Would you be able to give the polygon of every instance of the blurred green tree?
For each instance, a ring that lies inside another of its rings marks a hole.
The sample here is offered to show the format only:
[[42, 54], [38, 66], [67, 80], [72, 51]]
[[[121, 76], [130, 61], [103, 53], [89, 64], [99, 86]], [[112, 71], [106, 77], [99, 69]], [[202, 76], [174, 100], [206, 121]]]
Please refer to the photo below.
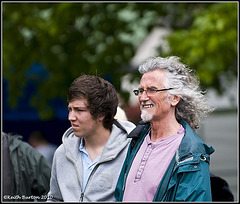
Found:
[[208, 7], [201, 10], [195, 10], [193, 21], [189, 28], [175, 30], [168, 36], [167, 40], [169, 44], [170, 50], [164, 54], [166, 56], [171, 55], [175, 55], [179, 56], [196, 71], [201, 81], [202, 86], [205, 88], [213, 87], [221, 95], [226, 87], [221, 81], [220, 76], [223, 75], [230, 81], [237, 78], [237, 73], [238, 45], [237, 41], [238, 35], [238, 24], [237, 20], [238, 10], [238, 3], [217, 3], [211, 5]]
[[[114, 85], [121, 96], [127, 100], [129, 93], [125, 93], [120, 89], [121, 79], [126, 73], [133, 72], [135, 77], [140, 77], [134, 70], [129, 68], [129, 63], [135, 53], [137, 47], [154, 26], [163, 26], [172, 28], [172, 35], [168, 38], [171, 52], [187, 60], [192, 67], [196, 67], [201, 78], [207, 86], [213, 86], [219, 89], [219, 85], [215, 81], [215, 76], [210, 77], [204, 72], [215, 74], [220, 71], [227, 71], [236, 74], [236, 61], [237, 3], [230, 4], [212, 3], [95, 3], [66, 2], [62, 3], [17, 3], [3, 2], [2, 7], [3, 39], [2, 43], [3, 57], [3, 76], [8, 80], [8, 88], [9, 104], [14, 108], [22, 94], [29, 77], [38, 82], [37, 89], [31, 99], [31, 105], [39, 110], [40, 118], [47, 119], [54, 117], [54, 110], [48, 102], [55, 98], [66, 98], [66, 92], [71, 82], [82, 73], [98, 75], [107, 79]], [[48, 75], [40, 80], [38, 76], [26, 75], [33, 63], [41, 65], [47, 70]], [[227, 52], [219, 52], [220, 48]]]
[[127, 70], [121, 68], [126, 65], [134, 53], [133, 43], [124, 36], [126, 34], [130, 35], [135, 31], [129, 28], [128, 21], [137, 20], [137, 14], [132, 13], [128, 18], [122, 18], [117, 13], [123, 11], [129, 4], [87, 3], [3, 3], [3, 74], [9, 82], [9, 104], [15, 108], [19, 98], [23, 95], [23, 90], [27, 83], [26, 71], [30, 69], [32, 63], [43, 65], [49, 73], [48, 77], [41, 81], [36, 92], [31, 99], [31, 104], [39, 110], [40, 116], [44, 119], [54, 117], [54, 109], [50, 107], [48, 101], [57, 97], [65, 98], [67, 89], [72, 81], [82, 73], [97, 75], [103, 77], [108, 77], [118, 90], [120, 86], [120, 78]]

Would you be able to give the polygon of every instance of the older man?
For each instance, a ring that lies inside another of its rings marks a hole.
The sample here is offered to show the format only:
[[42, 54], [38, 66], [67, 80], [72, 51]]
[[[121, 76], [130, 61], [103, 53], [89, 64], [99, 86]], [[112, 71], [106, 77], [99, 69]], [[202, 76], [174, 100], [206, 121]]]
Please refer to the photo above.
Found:
[[158, 57], [150, 59], [140, 66], [139, 70], [142, 76], [139, 88], [133, 92], [138, 96], [141, 111], [142, 125], [137, 127], [136, 134], [132, 134], [134, 138], [128, 151], [126, 159], [119, 178], [115, 194], [117, 200], [126, 202], [137, 201], [141, 202], [152, 201], [212, 201], [211, 192], [209, 166], [210, 155], [215, 149], [203, 142], [194, 130], [198, 128], [198, 124], [201, 118], [213, 110], [207, 104], [205, 96], [201, 93], [198, 80], [187, 66], [180, 62], [178, 57], [173, 56], [165, 58]]

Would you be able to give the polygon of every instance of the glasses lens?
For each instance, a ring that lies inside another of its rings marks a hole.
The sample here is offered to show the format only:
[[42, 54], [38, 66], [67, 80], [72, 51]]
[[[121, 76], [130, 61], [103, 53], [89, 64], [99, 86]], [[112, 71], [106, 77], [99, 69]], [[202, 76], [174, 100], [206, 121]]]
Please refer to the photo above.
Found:
[[147, 88], [147, 95], [149, 96], [153, 96], [156, 92], [156, 90], [151, 88]]
[[136, 96], [138, 96], [139, 92], [138, 90], [135, 90], [133, 91]]
[[142, 95], [144, 91], [144, 89], [140, 88], [138, 90], [138, 95]]

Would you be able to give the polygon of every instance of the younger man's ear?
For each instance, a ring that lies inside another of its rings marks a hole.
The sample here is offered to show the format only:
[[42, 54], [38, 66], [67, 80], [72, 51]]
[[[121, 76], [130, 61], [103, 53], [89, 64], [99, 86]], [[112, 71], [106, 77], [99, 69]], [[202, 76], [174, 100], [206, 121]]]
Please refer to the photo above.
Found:
[[98, 120], [101, 122], [103, 122], [103, 121], [105, 117], [106, 116], [99, 116]]

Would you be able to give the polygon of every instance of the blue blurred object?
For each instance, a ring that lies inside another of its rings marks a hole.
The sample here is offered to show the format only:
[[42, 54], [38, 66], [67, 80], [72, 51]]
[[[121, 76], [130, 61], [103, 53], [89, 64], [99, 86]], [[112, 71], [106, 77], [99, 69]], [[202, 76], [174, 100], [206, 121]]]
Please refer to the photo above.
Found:
[[55, 115], [54, 118], [55, 119], [43, 121], [39, 116], [37, 109], [31, 106], [30, 101], [31, 96], [37, 91], [37, 87], [41, 82], [42, 80], [46, 79], [49, 75], [48, 71], [40, 64], [33, 63], [31, 67], [26, 73], [27, 83], [23, 91], [23, 95], [18, 99], [17, 106], [12, 109], [8, 103], [8, 97], [11, 93], [8, 93], [8, 83], [7, 79], [3, 76], [2, 99], [3, 104], [2, 113], [2, 124], [3, 130], [1, 131], [12, 133], [19, 134], [23, 136], [23, 140], [27, 141], [30, 133], [36, 130], [43, 130], [46, 134], [48, 140], [53, 143], [57, 145], [61, 144], [61, 138], [64, 132], [70, 125], [70, 124], [67, 118], [68, 113], [67, 106], [66, 102], [62, 99], [56, 98], [50, 101], [51, 106], [54, 110]]

